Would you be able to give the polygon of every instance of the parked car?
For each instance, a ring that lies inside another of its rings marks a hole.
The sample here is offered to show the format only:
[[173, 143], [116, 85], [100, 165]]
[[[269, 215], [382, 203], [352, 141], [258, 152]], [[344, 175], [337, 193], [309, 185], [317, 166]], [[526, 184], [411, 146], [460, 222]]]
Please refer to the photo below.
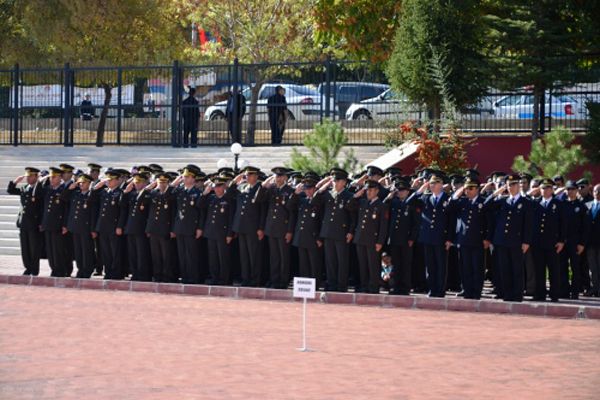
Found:
[[[529, 119], [533, 118], [533, 104], [534, 98], [533, 94], [516, 94], [503, 97], [493, 104], [494, 114], [494, 118]], [[551, 97], [546, 93], [545, 114], [558, 119], [586, 119], [585, 104], [581, 104], [572, 97], [568, 95], [554, 95]]]
[[[286, 83], [266, 83], [261, 88], [258, 95], [256, 118], [258, 120], [268, 120], [266, 103], [268, 98], [275, 93], [275, 88], [279, 85], [285, 89], [289, 120], [315, 120], [320, 119], [321, 112], [325, 110], [324, 98], [316, 90], [302, 85]], [[227, 101], [221, 101], [207, 108], [204, 114], [204, 121], [221, 120], [225, 119], [226, 105]], [[248, 87], [241, 92], [246, 99], [247, 110], [250, 106], [251, 98], [251, 88]], [[330, 98], [330, 108], [335, 112], [335, 107], [334, 100]], [[244, 119], [248, 119], [248, 112], [244, 115]]]
[[[351, 104], [360, 102], [367, 99], [373, 98], [378, 96], [390, 88], [390, 86], [386, 84], [363, 82], [330, 82], [330, 97], [334, 98], [339, 111], [339, 115], [343, 118]], [[326, 83], [322, 83], [318, 86], [317, 91], [324, 96], [326, 95]]]
[[384, 120], [421, 119], [422, 113], [418, 106], [410, 103], [405, 96], [397, 95], [390, 88], [380, 95], [351, 105], [347, 110], [345, 115], [347, 120], [370, 120], [375, 119]]

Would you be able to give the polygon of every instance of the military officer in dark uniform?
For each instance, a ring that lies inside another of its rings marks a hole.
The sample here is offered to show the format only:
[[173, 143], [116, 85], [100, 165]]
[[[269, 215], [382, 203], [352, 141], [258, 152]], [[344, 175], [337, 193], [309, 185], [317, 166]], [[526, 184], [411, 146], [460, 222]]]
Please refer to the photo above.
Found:
[[596, 184], [593, 188], [593, 192], [594, 199], [586, 204], [587, 209], [586, 216], [586, 231], [587, 235], [586, 252], [587, 259], [591, 275], [590, 289], [588, 293], [591, 296], [600, 297], [600, 184]]
[[132, 269], [132, 280], [143, 281], [150, 281], [152, 278], [152, 272], [150, 254], [149, 240], [145, 233], [148, 218], [151, 199], [150, 191], [146, 189], [150, 177], [145, 173], [137, 173], [133, 175], [133, 179], [124, 190], [122, 198], [122, 207], [127, 208], [127, 219], [124, 231], [125, 237], [126, 235], [129, 263]]
[[323, 206], [323, 220], [319, 237], [323, 238], [327, 281], [327, 290], [334, 291], [346, 292], [348, 288], [349, 266], [349, 246], [352, 241], [356, 225], [356, 214], [353, 209], [353, 194], [346, 187], [349, 173], [339, 168], [330, 169], [330, 174], [325, 180], [321, 181], [318, 194], [322, 198]]
[[454, 193], [452, 201], [457, 212], [456, 218], [457, 226], [457, 232], [455, 242], [459, 250], [460, 264], [460, 276], [465, 299], [480, 299], [483, 288], [484, 278], [483, 260], [484, 250], [489, 248], [491, 243], [488, 228], [488, 214], [484, 205], [485, 199], [479, 195], [480, 182], [473, 178], [467, 178], [463, 186]]
[[172, 246], [170, 235], [172, 231], [172, 225], [175, 215], [175, 199], [173, 193], [174, 189], [169, 186], [171, 179], [168, 173], [159, 173], [154, 181], [146, 190], [150, 191], [150, 201], [148, 214], [148, 218], [145, 231], [149, 238], [153, 271], [152, 275], [155, 282], [174, 282]]
[[87, 174], [83, 174], [78, 178], [76, 182], [71, 183], [60, 195], [64, 200], [69, 202], [69, 211], [66, 226], [72, 237], [74, 253], [77, 269], [76, 278], [90, 278], [93, 272], [95, 259], [94, 246], [94, 238], [97, 234], [91, 231], [95, 228], [95, 222], [97, 219], [97, 207], [95, 203], [97, 199], [92, 193], [90, 188], [93, 178]]
[[122, 250], [122, 239], [127, 210], [121, 206], [121, 201], [122, 191], [120, 187], [119, 173], [115, 170], [108, 170], [105, 175], [105, 179], [101, 180], [92, 190], [92, 196], [97, 197], [98, 207], [98, 216], [94, 231], [98, 234], [101, 252], [101, 256], [105, 270], [105, 279], [123, 279]]
[[[99, 241], [97, 237], [94, 240], [94, 271], [95, 271], [94, 275], [98, 275], [101, 276], [103, 269], [101, 257], [101, 253], [99, 247]], [[88, 163], [88, 174], [92, 179], [91, 188], [93, 188], [99, 181], [100, 174], [102, 166], [96, 163]]]
[[395, 179], [393, 189], [383, 203], [390, 205], [390, 222], [387, 242], [393, 265], [391, 288], [390, 294], [409, 295], [410, 293], [412, 280], [411, 276], [414, 248], [418, 237], [420, 221], [420, 215], [414, 205], [407, 202], [410, 192], [410, 183], [403, 179]]
[[[64, 236], [66, 246], [65, 250], [67, 259], [72, 261], [67, 264], [66, 276], [71, 276], [73, 269], [74, 251], [74, 244], [71, 232], [66, 232]], [[69, 164], [65, 163], [60, 163], [59, 167], [62, 171], [62, 176], [63, 186], [67, 189], [73, 182], [74, 184], [76, 178], [74, 174], [75, 167]], [[69, 213], [69, 203], [67, 200], [66, 204], [67, 208], [65, 214], [66, 217]]]
[[[22, 259], [25, 270], [23, 275], [39, 275], [40, 250], [43, 243], [43, 236], [40, 232], [40, 226], [43, 212], [44, 198], [42, 195], [42, 186], [38, 181], [39, 169], [32, 167], [27, 167], [25, 175], [17, 178], [13, 181], [9, 182], [7, 190], [8, 194], [20, 196], [20, 202], [21, 206], [17, 220], [17, 225], [19, 232]], [[16, 187], [24, 180], [27, 182], [19, 188]]]
[[292, 245], [298, 249], [299, 267], [299, 275], [303, 277], [308, 277], [316, 279], [318, 288], [321, 282], [322, 262], [322, 249], [323, 243], [319, 236], [320, 232], [322, 216], [321, 213], [322, 201], [316, 194], [317, 175], [307, 174], [300, 185], [297, 186], [288, 203], [288, 209], [296, 215], [296, 222], [294, 231]]
[[530, 200], [521, 195], [520, 184], [520, 177], [516, 175], [508, 175], [506, 179], [506, 184], [501, 186], [487, 198], [484, 203], [493, 214], [493, 226], [492, 241], [496, 255], [495, 262], [497, 262], [501, 278], [502, 294], [505, 301], [514, 301], [521, 302], [523, 298], [524, 274], [524, 256], [529, 250], [532, 238], [532, 209]]
[[542, 194], [541, 200], [533, 202], [533, 229], [531, 247], [535, 268], [535, 287], [534, 300], [541, 301], [546, 301], [546, 268], [548, 268], [550, 284], [550, 297], [553, 302], [558, 302], [560, 294], [560, 267], [559, 256], [564, 247], [567, 230], [567, 222], [562, 202], [555, 197], [553, 190], [554, 182], [550, 179], [543, 179], [540, 186]]
[[[200, 212], [200, 199], [202, 194], [199, 189], [195, 186], [195, 179], [199, 171], [191, 166], [185, 168], [181, 176], [172, 183], [176, 188], [174, 192], [176, 199], [176, 210], [173, 225], [173, 233], [176, 239], [181, 278], [183, 283], [188, 283], [195, 284], [200, 282], [200, 267], [198, 264], [200, 246], [199, 241], [201, 234], [202, 223]], [[179, 187], [180, 181], [184, 183]]]
[[[564, 249], [560, 254], [560, 276], [561, 298], [578, 299], [581, 288], [581, 257], [585, 249], [585, 244], [586, 236], [585, 231], [586, 227], [585, 220], [586, 207], [584, 202], [578, 197], [577, 186], [574, 181], [567, 181], [565, 188], [567, 193], [566, 199], [562, 203], [567, 223], [566, 240]], [[572, 274], [571, 282], [569, 282], [569, 267], [571, 268]]]
[[[425, 264], [430, 297], [444, 297], [446, 290], [447, 268], [447, 254], [455, 234], [455, 229], [453, 217], [453, 210], [450, 204], [450, 198], [443, 190], [443, 177], [438, 175], [431, 175], [430, 179], [426, 182], [409, 198], [409, 202], [416, 201], [421, 210], [421, 221], [418, 240], [424, 245]], [[429, 189], [431, 193], [424, 193]]]
[[65, 234], [67, 233], [66, 220], [67, 204], [60, 196], [64, 188], [61, 177], [63, 171], [59, 168], [51, 167], [47, 182], [43, 186], [44, 209], [41, 226], [41, 229], [44, 233], [47, 255], [49, 264], [52, 271], [51, 276], [60, 277], [66, 276], [69, 268], [69, 261], [66, 246]]
[[372, 293], [379, 293], [380, 285], [380, 254], [387, 239], [388, 224], [389, 216], [387, 207], [379, 198], [380, 185], [377, 181], [371, 180], [367, 180], [363, 188], [354, 194], [352, 205], [351, 209], [358, 210], [358, 214], [355, 232], [353, 242], [356, 246], [357, 256], [359, 265], [360, 283], [360, 287], [357, 291]]
[[231, 283], [231, 247], [234, 234], [233, 229], [233, 219], [235, 212], [235, 204], [233, 200], [225, 195], [227, 179], [222, 177], [215, 177], [206, 188], [201, 199], [201, 206], [203, 210], [204, 223], [203, 225], [202, 234], [207, 240], [210, 279], [208, 283], [214, 285], [226, 285]]
[[283, 167], [277, 167], [272, 169], [273, 175], [262, 184], [263, 188], [260, 193], [265, 197], [268, 206], [266, 215], [265, 228], [265, 234], [268, 238], [269, 249], [270, 253], [270, 281], [271, 287], [285, 290], [288, 286], [290, 278], [290, 249], [295, 223], [294, 214], [288, 210], [287, 206], [294, 189], [287, 184], [287, 174], [289, 170]]
[[236, 201], [235, 214], [233, 224], [233, 231], [238, 234], [239, 248], [239, 257], [241, 266], [242, 282], [242, 286], [256, 286], [259, 284], [262, 272], [262, 265], [258, 264], [259, 256], [258, 252], [262, 250], [264, 241], [264, 225], [265, 221], [264, 214], [265, 210], [261, 201], [265, 197], [258, 193], [261, 189], [261, 185], [258, 181], [259, 168], [248, 166], [243, 173], [239, 175], [231, 182], [227, 192], [228, 197]]

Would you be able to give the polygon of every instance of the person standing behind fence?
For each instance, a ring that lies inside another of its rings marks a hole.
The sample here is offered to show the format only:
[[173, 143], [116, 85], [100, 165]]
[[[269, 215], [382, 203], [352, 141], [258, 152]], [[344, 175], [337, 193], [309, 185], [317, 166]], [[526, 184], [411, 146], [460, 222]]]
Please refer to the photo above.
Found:
[[90, 94], [86, 93], [80, 105], [80, 115], [82, 120], [87, 121], [92, 120], [94, 116], [95, 112], [95, 110], [90, 99]]
[[195, 97], [196, 89], [192, 87], [188, 91], [189, 96], [182, 102], [182, 116], [184, 121], [183, 142], [183, 147], [187, 148], [189, 145], [193, 148], [197, 147], [197, 136], [199, 116], [199, 102]]
[[241, 143], [241, 122], [246, 110], [246, 100], [240, 91], [234, 94], [232, 90], [229, 96], [226, 107], [226, 116], [228, 124], [228, 129], [233, 143]]
[[287, 117], [287, 105], [285, 95], [285, 90], [281, 85], [276, 87], [275, 93], [268, 98], [267, 103], [268, 116], [271, 132], [272, 144], [281, 144]]

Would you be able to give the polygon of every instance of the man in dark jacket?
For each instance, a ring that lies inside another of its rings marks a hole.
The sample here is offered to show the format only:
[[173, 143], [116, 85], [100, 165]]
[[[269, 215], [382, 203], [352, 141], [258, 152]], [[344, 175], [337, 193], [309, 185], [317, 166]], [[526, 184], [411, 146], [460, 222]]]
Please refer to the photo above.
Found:
[[356, 247], [359, 266], [360, 284], [359, 291], [371, 293], [379, 293], [380, 285], [380, 254], [387, 239], [388, 223], [389, 217], [387, 207], [379, 198], [380, 185], [377, 181], [371, 180], [367, 180], [364, 187], [357, 192], [354, 196], [352, 209], [358, 209], [358, 216], [353, 241]]
[[[17, 219], [17, 225], [19, 232], [22, 259], [25, 270], [22, 275], [39, 275], [40, 250], [43, 244], [43, 237], [40, 231], [40, 227], [43, 211], [44, 199], [42, 195], [42, 185], [38, 183], [39, 169], [32, 167], [25, 168], [26, 174], [17, 178], [13, 181], [9, 182], [7, 190], [8, 194], [13, 195], [19, 195], [21, 207]], [[24, 180], [27, 182], [19, 188], [16, 187]]]
[[275, 89], [275, 93], [271, 96], [268, 97], [267, 104], [268, 117], [271, 130], [272, 140], [273, 145], [281, 144], [286, 122], [287, 114], [287, 105], [285, 95], [285, 89], [281, 86], [278, 85]]
[[273, 288], [287, 289], [290, 278], [290, 249], [295, 223], [295, 214], [290, 211], [287, 207], [294, 189], [287, 184], [287, 168], [281, 167], [272, 168], [273, 175], [264, 181], [261, 193], [266, 198], [267, 206], [268, 204], [265, 222], [265, 234], [268, 238], [270, 267], [270, 283]]
[[90, 278], [94, 269], [96, 257], [94, 247], [94, 239], [98, 235], [93, 231], [95, 228], [95, 222], [97, 219], [97, 212], [96, 197], [91, 195], [90, 185], [93, 179], [90, 175], [82, 174], [77, 181], [72, 183], [61, 193], [61, 197], [69, 203], [69, 210], [67, 220], [65, 225], [71, 234], [77, 270], [76, 278]]
[[[563, 206], [567, 222], [566, 240], [564, 249], [560, 254], [560, 278], [561, 298], [565, 298], [578, 299], [581, 288], [581, 256], [585, 249], [585, 243], [587, 236], [585, 218], [587, 209], [584, 202], [578, 198], [577, 185], [572, 181], [568, 181], [565, 188], [567, 193]], [[571, 280], [569, 283], [569, 267], [572, 269]]]
[[60, 168], [51, 167], [49, 176], [43, 186], [42, 193], [44, 201], [44, 210], [41, 225], [41, 229], [44, 233], [46, 249], [49, 264], [52, 271], [51, 276], [60, 277], [67, 276], [68, 270], [73, 268], [68, 265], [73, 261], [68, 259], [67, 245], [65, 235], [67, 232], [66, 224], [67, 210], [67, 202], [61, 196], [64, 186], [61, 179], [62, 171]]
[[123, 206], [127, 211], [127, 220], [125, 226], [124, 232], [127, 242], [127, 253], [130, 267], [132, 268], [132, 280], [143, 281], [151, 281], [152, 275], [149, 241], [145, 231], [148, 218], [151, 198], [149, 190], [145, 189], [148, 183], [149, 177], [146, 173], [137, 173], [133, 175], [133, 179], [123, 192], [122, 200]]
[[420, 216], [415, 205], [411, 204], [407, 201], [410, 191], [410, 185], [407, 181], [400, 179], [396, 179], [393, 190], [384, 201], [390, 208], [390, 222], [387, 242], [393, 265], [390, 294], [408, 295], [410, 293], [412, 279], [411, 275], [414, 249], [418, 236], [420, 221]]
[[158, 174], [155, 180], [147, 190], [150, 190], [150, 203], [147, 222], [145, 232], [149, 236], [150, 244], [150, 251], [153, 271], [152, 275], [155, 282], [172, 282], [175, 280], [173, 260], [175, 251], [171, 251], [172, 244], [170, 235], [175, 214], [176, 209], [175, 204], [174, 189], [169, 186], [171, 178], [169, 174], [164, 172]]
[[246, 97], [239, 91], [236, 93], [231, 92], [227, 101], [226, 108], [226, 117], [228, 124], [228, 129], [233, 143], [241, 143], [241, 122], [246, 110]]
[[182, 103], [182, 116], [184, 121], [183, 138], [182, 146], [187, 148], [189, 144], [193, 148], [197, 147], [197, 136], [199, 117], [199, 102], [195, 97], [196, 89], [192, 87], [189, 89], [188, 96]]
[[594, 200], [587, 203], [586, 223], [588, 227], [586, 230], [588, 234], [587, 239], [586, 253], [591, 274], [591, 280], [590, 295], [600, 297], [600, 184], [596, 184], [593, 189]]
[[122, 260], [123, 244], [122, 236], [126, 218], [126, 209], [121, 206], [121, 201], [122, 191], [120, 188], [120, 174], [114, 170], [110, 170], [105, 173], [106, 178], [98, 183], [92, 190], [92, 194], [97, 200], [99, 207], [97, 220], [94, 231], [98, 234], [100, 245], [101, 255], [105, 269], [105, 279], [123, 279], [124, 273]]

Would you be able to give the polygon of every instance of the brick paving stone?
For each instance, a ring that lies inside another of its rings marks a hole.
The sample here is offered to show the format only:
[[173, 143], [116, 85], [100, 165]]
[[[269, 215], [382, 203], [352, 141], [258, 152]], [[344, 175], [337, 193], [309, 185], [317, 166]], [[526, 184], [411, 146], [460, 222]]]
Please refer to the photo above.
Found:
[[396, 308], [366, 307], [313, 303], [308, 305], [308, 345], [312, 352], [304, 353], [295, 350], [301, 343], [301, 304], [293, 302], [241, 300], [208, 296], [166, 296], [154, 293], [63, 289], [3, 284], [0, 288], [0, 396], [2, 400], [25, 399], [294, 399], [482, 399], [597, 399], [600, 375], [599, 321], [431, 311]]

